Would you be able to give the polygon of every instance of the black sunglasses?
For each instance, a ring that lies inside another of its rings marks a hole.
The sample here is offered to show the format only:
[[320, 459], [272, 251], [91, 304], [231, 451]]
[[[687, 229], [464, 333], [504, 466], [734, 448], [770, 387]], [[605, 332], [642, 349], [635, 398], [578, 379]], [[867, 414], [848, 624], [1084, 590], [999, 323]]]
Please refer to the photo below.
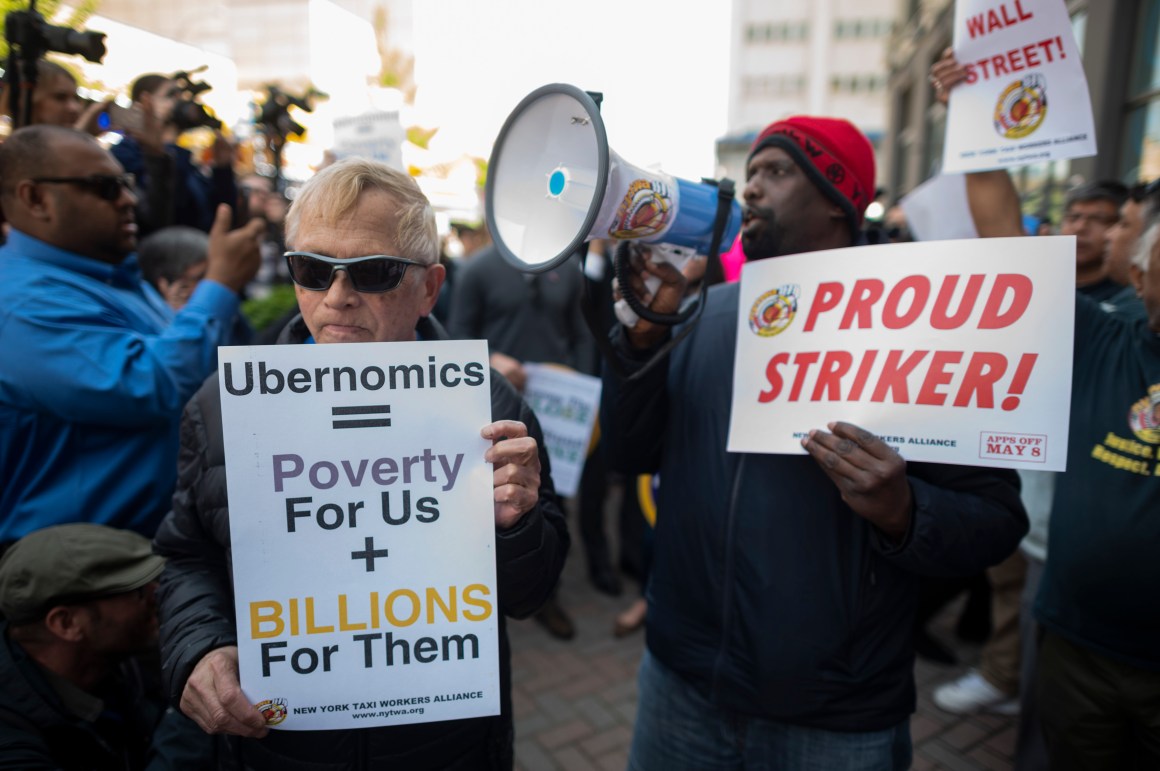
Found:
[[385, 293], [397, 288], [402, 280], [408, 267], [412, 265], [427, 267], [423, 263], [403, 258], [385, 255], [375, 255], [342, 259], [306, 252], [286, 252], [285, 256], [292, 280], [302, 288], [313, 291], [325, 291], [331, 286], [336, 271], [345, 270], [355, 291], [366, 293]]
[[132, 173], [118, 175], [96, 174], [85, 177], [46, 177], [32, 178], [31, 181], [35, 183], [46, 183], [73, 184], [84, 188], [94, 193], [99, 197], [108, 201], [115, 201], [120, 199], [122, 188], [132, 193], [135, 189], [135, 177]]

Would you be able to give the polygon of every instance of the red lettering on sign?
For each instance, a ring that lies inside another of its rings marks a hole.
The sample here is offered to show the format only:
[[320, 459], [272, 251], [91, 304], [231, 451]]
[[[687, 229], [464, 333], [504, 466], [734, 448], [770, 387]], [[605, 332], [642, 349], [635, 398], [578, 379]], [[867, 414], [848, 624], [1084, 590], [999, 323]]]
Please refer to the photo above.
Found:
[[815, 402], [820, 401], [824, 398], [830, 401], [841, 401], [841, 379], [849, 370], [853, 363], [853, 356], [849, 352], [837, 350], [825, 353], [810, 400]]
[[[1033, 292], [1033, 284], [1030, 278], [1021, 274], [1000, 274], [992, 288], [979, 323], [979, 329], [1001, 329], [1012, 325], [1024, 314], [1030, 302]], [[1012, 300], [1006, 311], [999, 313], [1005, 301], [1009, 290], [1012, 294]]]
[[933, 307], [931, 317], [931, 326], [936, 329], [943, 330], [956, 329], [964, 325], [974, 308], [984, 281], [984, 275], [976, 274], [969, 277], [962, 299], [953, 315], [950, 315], [950, 304], [960, 276], [955, 275], [947, 276], [941, 286]]
[[[873, 383], [869, 401], [945, 406], [953, 396], [953, 406], [994, 409], [998, 385], [1009, 371], [1014, 371], [1000, 407], [1007, 412], [1017, 409], [1038, 358], [1036, 353], [1022, 354], [1017, 365], [1012, 369], [1005, 355], [995, 352], [973, 352], [965, 362], [966, 351], [888, 350], [879, 372], [874, 372], [879, 350], [864, 350], [855, 370], [855, 354], [844, 350], [779, 353], [770, 358], [764, 371], [768, 387], [757, 394], [758, 403], [768, 403], [783, 397], [788, 402], [802, 401], [807, 393], [811, 402], [860, 401]], [[793, 367], [792, 383], [787, 395], [784, 388], [790, 376], [782, 371], [786, 367]], [[963, 377], [955, 391], [946, 390], [959, 371]], [[911, 377], [921, 378], [912, 401]], [[1002, 441], [1001, 435], [987, 435], [986, 442]]]
[[803, 331], [808, 332], [813, 330], [817, 317], [821, 313], [832, 309], [837, 306], [844, 292], [844, 286], [839, 282], [825, 282], [819, 284], [816, 296], [811, 305]]
[[778, 353], [771, 358], [766, 367], [766, 376], [770, 389], [760, 392], [758, 399], [759, 403], [766, 403], [777, 398], [781, 391], [783, 385], [783, 381], [778, 368], [789, 363], [789, 353]]
[[855, 283], [839, 328], [844, 330], [849, 329], [856, 316], [859, 328], [864, 329], [872, 327], [871, 308], [882, 296], [884, 292], [884, 283], [877, 279], [860, 279]]
[[809, 369], [818, 359], [820, 354], [817, 352], [803, 352], [795, 355], [794, 360], [794, 364], [798, 369], [789, 396], [789, 401], [798, 401]]
[[884, 367], [870, 401], [877, 402], [884, 402], [888, 393], [892, 393], [894, 403], [909, 403], [909, 398], [906, 378], [918, 365], [929, 352], [924, 350], [913, 352], [905, 361], [900, 363], [903, 351], [893, 350], [888, 353]]
[[861, 397], [866, 385], [868, 378], [877, 356], [878, 350], [868, 350], [864, 353], [862, 361], [856, 374], [853, 383], [848, 399], [850, 401], [858, 401]]
[[1003, 52], [987, 56], [971, 62], [965, 62], [966, 72], [965, 82], [970, 85], [981, 79], [988, 80], [994, 76], [1006, 75], [1052, 63], [1058, 58], [1065, 59], [1066, 55], [1061, 36], [1055, 36]]
[[970, 359], [961, 385], [954, 402], [954, 406], [961, 407], [969, 406], [973, 396], [979, 408], [994, 408], [994, 385], [1005, 373], [1007, 366], [1006, 356], [997, 353], [975, 352]]
[[1033, 18], [1033, 14], [1024, 10], [1021, 0], [1014, 0], [1013, 6], [1002, 4], [996, 9], [990, 9], [984, 13], [977, 14], [966, 19], [968, 34], [971, 39], [996, 31]]
[[[900, 329], [911, 325], [919, 316], [925, 308], [930, 295], [931, 288], [929, 279], [921, 275], [912, 275], [904, 278], [893, 288], [887, 298], [883, 313], [883, 325], [890, 329]], [[899, 312], [899, 307], [906, 292], [913, 292], [913, 296], [907, 310], [904, 314]]]

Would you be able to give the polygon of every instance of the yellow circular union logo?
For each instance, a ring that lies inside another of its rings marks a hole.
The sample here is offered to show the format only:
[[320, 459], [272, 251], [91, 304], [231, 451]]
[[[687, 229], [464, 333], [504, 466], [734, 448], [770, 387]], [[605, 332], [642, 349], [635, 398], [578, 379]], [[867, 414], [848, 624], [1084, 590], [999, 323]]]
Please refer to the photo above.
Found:
[[287, 715], [286, 701], [282, 699], [265, 700], [255, 705], [256, 709], [261, 713], [267, 725], [272, 726], [278, 725], [286, 719]]
[[772, 337], [784, 331], [791, 323], [797, 311], [800, 289], [799, 285], [784, 285], [759, 296], [752, 306], [749, 316], [749, 328], [757, 335], [763, 337]]
[[1160, 386], [1151, 386], [1149, 395], [1133, 404], [1129, 411], [1128, 422], [1131, 429], [1139, 440], [1152, 444], [1160, 444]]
[[994, 113], [994, 127], [999, 135], [1009, 139], [1020, 139], [1032, 134], [1042, 123], [1047, 113], [1046, 80], [1041, 74], [1032, 74], [1012, 83], [1003, 91], [997, 102]]

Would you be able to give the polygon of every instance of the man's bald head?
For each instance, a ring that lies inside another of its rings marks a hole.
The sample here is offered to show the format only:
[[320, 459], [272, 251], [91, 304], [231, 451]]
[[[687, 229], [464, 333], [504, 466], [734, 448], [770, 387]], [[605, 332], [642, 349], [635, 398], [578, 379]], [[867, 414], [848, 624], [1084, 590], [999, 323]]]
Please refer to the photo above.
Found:
[[0, 147], [0, 203], [7, 221], [14, 230], [75, 254], [114, 264], [124, 259], [136, 246], [135, 208], [137, 199], [120, 163], [92, 137], [71, 129], [37, 124], [16, 131]]
[[99, 143], [88, 134], [69, 128], [42, 124], [22, 128], [12, 133], [10, 137], [0, 145], [0, 194], [6, 199], [14, 194], [15, 186], [20, 180], [66, 174], [67, 170], [60, 169], [60, 150], [63, 145], [70, 143], [90, 144], [99, 147]]

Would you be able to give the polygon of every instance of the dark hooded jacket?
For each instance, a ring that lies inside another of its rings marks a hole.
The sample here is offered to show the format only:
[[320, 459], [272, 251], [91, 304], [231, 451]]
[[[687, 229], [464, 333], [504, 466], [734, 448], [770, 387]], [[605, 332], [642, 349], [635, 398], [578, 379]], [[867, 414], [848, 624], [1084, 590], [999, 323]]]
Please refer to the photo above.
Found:
[[8, 623], [0, 621], [0, 732], [0, 771], [166, 771], [204, 767], [211, 760], [212, 742], [194, 724], [179, 713], [167, 711], [158, 694], [152, 692], [137, 660], [127, 660], [110, 676], [99, 694], [104, 698], [103, 712], [93, 721], [73, 713], [53, 687], [46, 673], [19, 645], [8, 638]]
[[[728, 712], [829, 730], [866, 732], [890, 728], [906, 720], [915, 707], [912, 636], [918, 575], [973, 575], [1011, 555], [1028, 526], [1013, 471], [908, 462], [906, 471], [915, 504], [910, 529], [902, 543], [892, 544], [844, 503], [839, 489], [810, 456], [729, 453], [726, 448], [733, 386], [733, 362], [738, 324], [738, 284], [713, 286], [700, 323], [673, 351], [669, 361], [629, 383], [605, 372], [601, 423], [611, 467], [630, 473], [659, 473], [655, 554], [648, 592], [647, 646], [652, 654], [699, 689], [714, 705]], [[640, 369], [649, 356], [630, 351], [618, 326], [614, 341], [627, 371]]]

